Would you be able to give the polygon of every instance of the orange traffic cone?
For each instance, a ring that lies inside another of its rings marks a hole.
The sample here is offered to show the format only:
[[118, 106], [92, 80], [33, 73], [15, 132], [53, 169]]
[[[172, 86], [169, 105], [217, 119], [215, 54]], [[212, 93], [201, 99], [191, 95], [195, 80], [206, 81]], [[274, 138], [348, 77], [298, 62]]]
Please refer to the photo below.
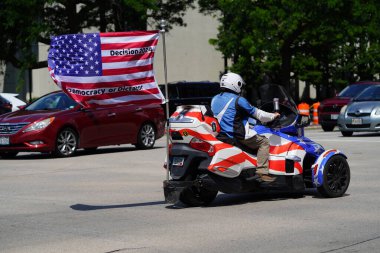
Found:
[[320, 104], [320, 102], [316, 102], [318, 103], [314, 103], [312, 106], [313, 110], [313, 123], [314, 125], [318, 125], [319, 124], [318, 113], [318, 108]]

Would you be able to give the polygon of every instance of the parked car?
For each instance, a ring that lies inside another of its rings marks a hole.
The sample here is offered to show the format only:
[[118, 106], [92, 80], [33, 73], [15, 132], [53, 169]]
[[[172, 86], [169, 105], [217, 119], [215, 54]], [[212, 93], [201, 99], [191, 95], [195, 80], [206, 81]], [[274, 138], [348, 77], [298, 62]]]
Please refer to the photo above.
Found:
[[356, 96], [365, 89], [372, 85], [380, 84], [380, 82], [365, 81], [361, 82], [354, 83], [349, 85], [344, 89], [335, 97], [326, 99], [321, 102], [318, 108], [318, 115], [319, 123], [324, 131], [332, 131], [337, 124], [338, 117], [342, 107], [346, 105]]
[[60, 91], [45, 95], [23, 109], [0, 116], [0, 157], [7, 158], [16, 156], [18, 152], [24, 151], [29, 152], [51, 152], [59, 157], [65, 157], [72, 156], [79, 149], [93, 150], [100, 146], [125, 144], [130, 143], [141, 149], [153, 148], [156, 140], [164, 135], [165, 121], [164, 111], [160, 104], [136, 105], [132, 104], [109, 107], [85, 108], [78, 104], [67, 96], [64, 92]]
[[26, 103], [17, 97], [18, 95], [19, 94], [9, 93], [0, 93], [0, 115], [5, 113], [15, 111], [20, 109], [20, 107], [26, 105]]
[[[210, 105], [212, 97], [220, 92], [220, 87], [218, 82], [202, 81], [196, 82], [192, 82], [180, 81], [178, 82], [168, 83], [169, 111], [169, 116], [175, 111], [177, 106], [182, 105]], [[165, 96], [165, 84], [160, 84], [159, 86], [164, 96]]]
[[338, 126], [343, 136], [351, 136], [355, 132], [380, 131], [380, 84], [369, 87], [362, 92], [356, 97], [354, 98], [352, 102], [342, 108], [338, 120]]

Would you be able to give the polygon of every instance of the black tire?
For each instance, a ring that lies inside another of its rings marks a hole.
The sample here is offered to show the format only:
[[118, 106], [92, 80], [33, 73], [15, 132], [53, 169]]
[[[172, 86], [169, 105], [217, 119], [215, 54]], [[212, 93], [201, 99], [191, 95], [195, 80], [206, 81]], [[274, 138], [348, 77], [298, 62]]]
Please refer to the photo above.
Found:
[[342, 135], [346, 137], [349, 137], [353, 135], [353, 132], [351, 131], [341, 131]]
[[203, 189], [205, 188], [197, 188], [193, 186], [185, 189], [184, 189], [180, 195], [180, 201], [189, 206], [195, 207], [198, 206], [206, 206], [210, 204], [216, 197], [218, 191]]
[[321, 126], [323, 130], [323, 131], [328, 132], [334, 131], [333, 130], [335, 126], [327, 125], [321, 125]]
[[150, 123], [146, 123], [144, 124], [143, 124], [138, 133], [137, 139], [137, 143], [134, 145], [139, 149], [150, 149], [154, 146], [156, 138], [156, 132], [154, 126]]
[[58, 133], [56, 140], [56, 147], [54, 152], [55, 156], [60, 157], [69, 157], [75, 154], [78, 144], [78, 138], [76, 133], [73, 129], [69, 128], [64, 129]]
[[2, 151], [4, 152], [0, 152], [0, 156], [1, 158], [10, 159], [15, 157], [18, 153], [19, 152], [11, 151]]
[[350, 169], [348, 164], [346, 160], [343, 156], [339, 155], [335, 155], [329, 159], [325, 165], [323, 172], [323, 184], [319, 187], [317, 189], [320, 194], [325, 197], [332, 198], [339, 197], [343, 195], [346, 191], [349, 185], [350, 181]]

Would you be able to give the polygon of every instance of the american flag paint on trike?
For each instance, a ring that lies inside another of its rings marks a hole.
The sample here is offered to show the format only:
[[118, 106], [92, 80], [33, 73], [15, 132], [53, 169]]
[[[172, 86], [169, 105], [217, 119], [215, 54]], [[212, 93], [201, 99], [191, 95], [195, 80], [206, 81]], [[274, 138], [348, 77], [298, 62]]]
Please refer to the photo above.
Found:
[[205, 205], [213, 201], [218, 191], [229, 193], [235, 193], [274, 189], [301, 192], [306, 188], [315, 188], [325, 197], [340, 197], [347, 191], [350, 179], [350, 172], [346, 157], [340, 150], [326, 150], [320, 145], [305, 137], [303, 128], [310, 123], [299, 115], [297, 109], [288, 111], [287, 116], [293, 118], [284, 125], [273, 127], [258, 125], [252, 126], [257, 133], [268, 138], [270, 144], [269, 165], [269, 173], [276, 178], [274, 182], [262, 182], [256, 174], [257, 164], [257, 155], [254, 151], [246, 149], [234, 139], [219, 138], [220, 129], [217, 119], [213, 117], [211, 111], [206, 106], [200, 105], [179, 106], [176, 111], [170, 118], [170, 133], [169, 172], [171, 179], [164, 181], [165, 200], [170, 203], [181, 201], [189, 205]]

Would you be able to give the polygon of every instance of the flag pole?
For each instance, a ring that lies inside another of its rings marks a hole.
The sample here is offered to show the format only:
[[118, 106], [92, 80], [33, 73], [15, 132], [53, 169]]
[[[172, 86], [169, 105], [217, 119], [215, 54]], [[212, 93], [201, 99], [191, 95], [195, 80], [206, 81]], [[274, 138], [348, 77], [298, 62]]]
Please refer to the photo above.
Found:
[[162, 35], [163, 47], [163, 51], [164, 69], [165, 89], [165, 95], [166, 115], [166, 165], [166, 180], [169, 180], [169, 146], [170, 142], [169, 135], [169, 129], [170, 125], [169, 120], [169, 101], [168, 90], [167, 71], [166, 50], [165, 36], [166, 30], [165, 31], [166, 26], [166, 22], [165, 18], [160, 20], [160, 25], [161, 29], [160, 31]]

